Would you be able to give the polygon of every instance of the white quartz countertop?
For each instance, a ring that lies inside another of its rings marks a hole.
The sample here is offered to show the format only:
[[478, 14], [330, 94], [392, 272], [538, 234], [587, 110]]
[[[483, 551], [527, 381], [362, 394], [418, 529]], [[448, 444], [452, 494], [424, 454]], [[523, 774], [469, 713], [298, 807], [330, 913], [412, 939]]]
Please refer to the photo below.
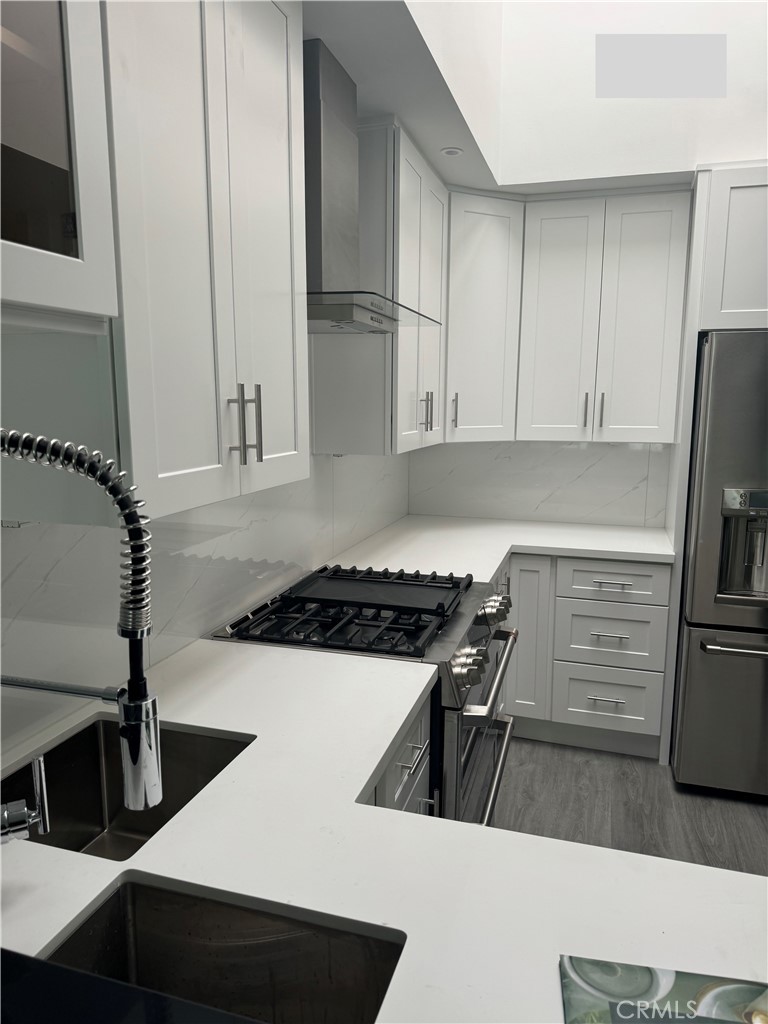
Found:
[[674, 549], [664, 529], [506, 520], [409, 515], [335, 556], [335, 561], [342, 564], [438, 573], [471, 574], [478, 580], [488, 582], [508, 552], [616, 559], [657, 563], [673, 563]]
[[[256, 899], [402, 930], [408, 938], [378, 1018], [390, 1022], [562, 1022], [558, 958], [562, 953], [757, 980], [764, 979], [766, 959], [766, 878], [386, 810], [357, 802], [371, 787], [433, 682], [431, 666], [321, 652], [198, 641], [152, 669], [149, 676], [165, 722], [257, 735], [257, 739], [134, 856], [120, 863], [19, 841], [3, 846], [3, 945], [32, 955], [51, 950], [73, 921], [80, 921], [121, 878], [148, 875], [188, 887], [203, 886]], [[29, 752], [50, 742], [56, 727], [48, 723], [28, 746]], [[78, 713], [83, 722], [105, 712], [88, 707]], [[40, 694], [41, 715], [48, 698]]]

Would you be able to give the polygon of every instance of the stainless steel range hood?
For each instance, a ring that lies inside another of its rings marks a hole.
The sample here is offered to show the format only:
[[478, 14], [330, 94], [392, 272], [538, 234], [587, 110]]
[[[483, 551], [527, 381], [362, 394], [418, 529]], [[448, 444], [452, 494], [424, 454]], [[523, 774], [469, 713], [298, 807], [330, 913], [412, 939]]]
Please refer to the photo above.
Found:
[[430, 324], [439, 326], [439, 322], [377, 293], [357, 291], [353, 292], [324, 292], [308, 294], [308, 334], [393, 334], [401, 327]]
[[358, 200], [357, 90], [356, 85], [320, 39], [304, 41], [304, 96], [308, 331], [312, 334], [396, 333], [398, 327], [437, 322], [384, 296], [360, 289], [359, 269]]

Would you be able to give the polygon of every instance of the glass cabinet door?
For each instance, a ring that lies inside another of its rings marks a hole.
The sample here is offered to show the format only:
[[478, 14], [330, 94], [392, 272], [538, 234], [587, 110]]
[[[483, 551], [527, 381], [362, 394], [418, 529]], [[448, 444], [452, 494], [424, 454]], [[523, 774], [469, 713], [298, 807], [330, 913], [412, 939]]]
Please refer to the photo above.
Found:
[[0, 5], [1, 85], [0, 149], [2, 186], [0, 229], [2, 258], [2, 299], [5, 303], [113, 317], [118, 313], [101, 12], [102, 5], [93, 0], [71, 2], [52, 0], [7, 0]]
[[2, 186], [2, 239], [75, 258], [79, 255], [72, 158], [70, 142], [67, 79], [63, 41], [61, 3], [49, 0], [18, 0], [0, 5], [0, 24], [2, 28], [2, 60], [1, 64], [2, 108], [0, 127]]

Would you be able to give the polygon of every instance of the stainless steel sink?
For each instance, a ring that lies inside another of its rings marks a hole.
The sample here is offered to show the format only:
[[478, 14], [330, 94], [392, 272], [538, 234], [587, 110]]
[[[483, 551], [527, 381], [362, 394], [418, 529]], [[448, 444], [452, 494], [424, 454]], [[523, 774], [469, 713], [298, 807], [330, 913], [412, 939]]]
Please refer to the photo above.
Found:
[[405, 943], [404, 933], [337, 919], [312, 920], [309, 914], [291, 906], [288, 917], [253, 906], [224, 902], [219, 894], [208, 890], [179, 892], [155, 885], [150, 876], [148, 882], [123, 882], [86, 920], [47, 957], [49, 961], [261, 1021], [310, 1024], [327, 1020], [336, 1024], [361, 1024], [374, 1021]]
[[[39, 836], [35, 831], [28, 840], [118, 861], [131, 856], [253, 741], [253, 736], [218, 734], [182, 730], [167, 726], [161, 727], [161, 750], [164, 800], [157, 807], [139, 812], [126, 810], [122, 805], [122, 779], [117, 721], [103, 720], [84, 728], [45, 753], [45, 760], [51, 827], [50, 834]], [[33, 792], [31, 769], [27, 766], [2, 781], [2, 801], [30, 799]]]

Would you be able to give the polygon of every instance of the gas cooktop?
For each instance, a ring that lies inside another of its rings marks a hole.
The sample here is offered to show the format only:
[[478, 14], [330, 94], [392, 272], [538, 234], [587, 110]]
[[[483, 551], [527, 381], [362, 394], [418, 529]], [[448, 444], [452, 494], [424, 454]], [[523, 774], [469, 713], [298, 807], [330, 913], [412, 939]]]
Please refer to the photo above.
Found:
[[276, 597], [212, 634], [212, 638], [318, 647], [340, 650], [423, 658], [429, 646], [454, 612], [473, 582], [471, 575], [461, 577], [431, 573], [349, 568], [322, 566]]

